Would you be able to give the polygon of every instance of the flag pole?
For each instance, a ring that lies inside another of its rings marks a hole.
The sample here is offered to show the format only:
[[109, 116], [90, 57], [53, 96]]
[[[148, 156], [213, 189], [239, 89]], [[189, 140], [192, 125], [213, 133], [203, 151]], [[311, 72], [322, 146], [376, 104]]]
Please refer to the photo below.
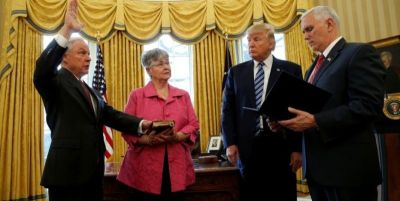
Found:
[[[104, 101], [107, 102], [106, 86], [105, 77], [104, 66], [103, 55], [101, 51], [100, 44], [101, 37], [100, 35], [100, 31], [97, 31], [95, 36], [97, 41], [96, 48], [97, 51], [96, 54], [97, 59], [95, 68], [94, 73], [92, 85], [94, 89], [95, 89], [101, 94]], [[113, 148], [112, 129], [105, 125], [103, 125], [103, 136], [106, 149], [105, 152], [106, 171], [112, 169], [112, 162]]]
[[100, 43], [100, 31], [97, 30], [96, 35], [97, 36], [95, 36], [97, 41], [97, 45], [101, 44]]
[[225, 40], [225, 46], [226, 44], [225, 51], [225, 55], [224, 70], [222, 82], [222, 91], [224, 90], [225, 84], [228, 74], [229, 70], [232, 66], [232, 63], [230, 55], [229, 44], [229, 35], [227, 30], [229, 30], [230, 29], [225, 29], [224, 28], [223, 33]]

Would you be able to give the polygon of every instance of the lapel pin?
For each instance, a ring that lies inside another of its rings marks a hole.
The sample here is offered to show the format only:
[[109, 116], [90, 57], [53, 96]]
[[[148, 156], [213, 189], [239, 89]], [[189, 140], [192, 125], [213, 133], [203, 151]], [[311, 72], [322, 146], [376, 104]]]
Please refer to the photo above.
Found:
[[277, 67], [276, 71], [280, 71], [279, 67], [278, 69]]
[[327, 60], [329, 63], [331, 61], [331, 57], [328, 57]]

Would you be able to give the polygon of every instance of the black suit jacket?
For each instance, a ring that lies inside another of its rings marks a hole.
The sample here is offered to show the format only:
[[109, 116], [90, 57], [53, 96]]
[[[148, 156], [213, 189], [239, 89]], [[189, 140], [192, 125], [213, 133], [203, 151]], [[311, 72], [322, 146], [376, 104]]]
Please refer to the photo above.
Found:
[[[254, 88], [254, 62], [251, 60], [232, 67], [229, 71], [223, 95], [222, 116], [222, 134], [225, 146], [237, 145], [239, 150], [240, 155], [239, 168], [240, 166], [242, 171], [246, 165], [246, 161], [250, 156], [252, 148], [255, 131], [255, 126], [256, 118], [260, 117], [256, 112], [250, 111], [242, 108], [245, 107], [256, 108], [256, 104]], [[267, 88], [266, 95], [276, 81], [280, 72], [285, 71], [296, 76], [301, 78], [301, 70], [300, 66], [294, 63], [273, 58], [273, 62]], [[301, 135], [288, 131], [287, 140], [291, 153], [292, 151], [301, 152]], [[264, 128], [268, 128], [268, 126], [264, 124]]]
[[84, 92], [79, 80], [69, 71], [64, 68], [57, 70], [57, 66], [61, 63], [62, 57], [67, 48], [60, 47], [54, 39], [44, 51], [37, 61], [34, 76], [34, 83], [37, 90], [42, 97], [47, 114], [47, 122], [51, 132], [51, 136], [52, 140], [46, 162], [41, 182], [42, 186], [66, 185], [81, 184], [87, 182], [89, 179], [99, 167], [103, 167], [105, 146], [103, 139], [102, 128], [103, 124], [127, 133], [136, 133], [141, 119], [136, 118], [115, 110], [106, 104], [98, 93], [91, 89], [90, 92], [95, 102], [96, 112], [95, 112], [85, 97]]
[[[315, 85], [332, 93], [332, 96], [320, 113], [315, 113], [315, 118], [318, 125], [318, 129], [312, 129], [305, 132], [305, 137], [307, 160], [307, 176], [319, 183], [327, 186], [358, 187], [365, 185], [371, 186], [380, 182], [377, 148], [373, 130], [373, 123], [381, 112], [383, 102], [385, 70], [376, 51], [372, 46], [365, 44], [353, 44], [341, 39], [333, 48], [327, 56], [315, 80]], [[305, 78], [307, 79], [312, 71], [315, 61]]]

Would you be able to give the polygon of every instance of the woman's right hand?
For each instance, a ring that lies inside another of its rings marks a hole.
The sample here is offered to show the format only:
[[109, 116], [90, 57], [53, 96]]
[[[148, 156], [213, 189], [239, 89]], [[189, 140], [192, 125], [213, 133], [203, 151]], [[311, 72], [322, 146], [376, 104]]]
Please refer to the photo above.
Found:
[[142, 137], [144, 142], [143, 144], [151, 146], [168, 143], [169, 142], [172, 140], [174, 134], [172, 128], [168, 128], [170, 129], [166, 129], [161, 132], [157, 133], [154, 130], [149, 133], [150, 134], [144, 135]]

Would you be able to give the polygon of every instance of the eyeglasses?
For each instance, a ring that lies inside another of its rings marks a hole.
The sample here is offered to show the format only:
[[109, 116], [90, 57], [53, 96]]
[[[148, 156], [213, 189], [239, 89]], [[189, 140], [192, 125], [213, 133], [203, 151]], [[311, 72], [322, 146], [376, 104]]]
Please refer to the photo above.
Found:
[[162, 66], [166, 65], [170, 66], [172, 64], [169, 62], [161, 62], [159, 63], [152, 64], [148, 67], [164, 67]]

